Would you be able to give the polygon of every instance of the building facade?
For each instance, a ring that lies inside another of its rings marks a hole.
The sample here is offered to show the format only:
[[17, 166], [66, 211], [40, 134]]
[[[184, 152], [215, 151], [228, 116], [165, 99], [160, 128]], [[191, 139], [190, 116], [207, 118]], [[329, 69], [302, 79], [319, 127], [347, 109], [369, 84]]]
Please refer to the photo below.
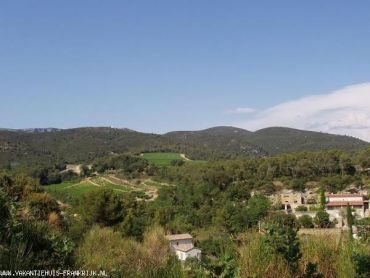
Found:
[[326, 207], [328, 212], [335, 211], [339, 214], [344, 212], [344, 210], [348, 207], [346, 206], [350, 206], [353, 212], [355, 217], [361, 218], [369, 216], [369, 201], [365, 199], [364, 195], [360, 194], [326, 194]]
[[190, 234], [176, 234], [174, 235], [168, 235], [166, 236], [167, 240], [169, 240], [171, 250], [175, 253], [180, 261], [185, 261], [189, 258], [195, 258], [200, 259], [201, 257], [201, 250], [194, 247], [193, 238]]

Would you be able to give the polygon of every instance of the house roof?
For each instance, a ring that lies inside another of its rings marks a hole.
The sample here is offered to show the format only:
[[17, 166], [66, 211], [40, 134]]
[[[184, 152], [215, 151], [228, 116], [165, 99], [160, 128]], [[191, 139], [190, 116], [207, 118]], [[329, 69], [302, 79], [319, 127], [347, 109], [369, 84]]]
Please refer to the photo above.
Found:
[[364, 204], [364, 202], [362, 201], [339, 201], [335, 202], [330, 202], [325, 205], [329, 207], [338, 206], [348, 206], [346, 205], [355, 206], [363, 206]]
[[173, 235], [166, 235], [166, 238], [170, 241], [177, 240], [192, 239], [194, 238], [189, 234], [175, 234]]
[[340, 198], [347, 197], [363, 197], [363, 195], [361, 194], [325, 194], [326, 197], [342, 197]]

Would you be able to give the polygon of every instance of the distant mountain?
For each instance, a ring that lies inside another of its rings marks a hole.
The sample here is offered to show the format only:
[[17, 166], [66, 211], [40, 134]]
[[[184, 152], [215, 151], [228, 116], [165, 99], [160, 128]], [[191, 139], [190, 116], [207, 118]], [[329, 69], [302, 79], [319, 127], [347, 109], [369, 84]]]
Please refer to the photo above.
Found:
[[165, 145], [165, 139], [160, 135], [146, 134], [123, 129], [116, 129], [105, 127], [95, 127], [93, 128], [80, 128], [59, 130], [58, 132], [43, 132], [20, 130], [14, 131], [12, 130], [0, 131], [0, 164], [24, 162], [28, 163], [47, 162], [83, 162], [90, 161], [98, 157], [104, 156], [115, 153], [119, 153], [133, 151], [146, 147], [148, 148]]
[[63, 129], [53, 128], [36, 128], [18, 129], [12, 129], [0, 128], [0, 131], [12, 131], [17, 132], [21, 131], [33, 133], [39, 133], [52, 132], [56, 132], [61, 130]]
[[301, 130], [283, 127], [272, 127], [259, 130], [250, 134], [248, 137], [248, 141], [261, 147], [271, 155], [289, 152], [306, 151], [316, 151], [326, 149], [337, 149], [349, 151], [357, 150], [364, 147], [369, 146], [369, 143], [353, 137], [329, 134], [325, 133]]
[[263, 129], [253, 132], [238, 128], [221, 126], [199, 131], [183, 131], [171, 132], [164, 135], [178, 142], [204, 146], [205, 147], [210, 146], [213, 148], [224, 148], [240, 154], [247, 153], [252, 153], [256, 151], [255, 153], [272, 155], [289, 152], [306, 151], [315, 151], [327, 149], [337, 149], [349, 151], [357, 150], [369, 146], [369, 143], [353, 137], [338, 135], [280, 127], [273, 127]]
[[44, 163], [67, 162], [71, 163], [80, 162], [89, 162], [98, 157], [126, 152], [137, 153], [155, 151], [171, 151], [184, 153], [192, 159], [229, 159], [237, 157], [274, 155], [287, 152], [320, 150], [327, 149], [339, 149], [351, 151], [366, 147], [368, 143], [352, 137], [336, 135], [278, 127], [268, 128], [253, 132], [233, 127], [221, 126], [198, 131], [174, 131], [163, 135], [143, 133], [127, 129], [119, 129], [107, 127], [92, 127], [68, 129], [45, 128], [16, 130], [0, 129], [0, 166], [19, 163]]
[[251, 132], [243, 129], [225, 126], [221, 126], [219, 127], [215, 127], [199, 131], [174, 131], [163, 135], [172, 141], [173, 141], [186, 146], [192, 146], [204, 149], [208, 149], [215, 153], [218, 152], [224, 153], [223, 157], [230, 158], [237, 156], [243, 156], [248, 155], [261, 156], [268, 155], [265, 151], [257, 145], [248, 141], [248, 137], [252, 134]]

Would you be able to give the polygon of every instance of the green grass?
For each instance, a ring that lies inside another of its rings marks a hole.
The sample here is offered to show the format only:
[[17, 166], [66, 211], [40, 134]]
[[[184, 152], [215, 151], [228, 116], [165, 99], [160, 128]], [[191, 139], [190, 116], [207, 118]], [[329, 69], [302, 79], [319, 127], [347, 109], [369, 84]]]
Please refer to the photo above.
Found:
[[169, 166], [173, 160], [183, 160], [183, 159], [180, 154], [176, 153], [144, 153], [143, 155], [143, 159], [144, 157], [150, 163], [157, 166]]
[[44, 186], [45, 191], [51, 195], [55, 198], [61, 201], [72, 205], [76, 204], [77, 200], [83, 195], [90, 192], [98, 190], [102, 188], [106, 188], [111, 189], [115, 192], [119, 194], [123, 194], [127, 192], [131, 191], [131, 189], [125, 186], [110, 183], [104, 180], [99, 177], [92, 179], [93, 182], [99, 185], [99, 186], [93, 184], [87, 181], [84, 181], [80, 183], [67, 182], [59, 184]]
[[150, 186], [156, 187], [158, 188], [162, 187], [162, 184], [159, 182], [152, 180], [148, 180], [150, 179], [146, 180], [145, 180], [144, 184]]
[[96, 190], [98, 190], [99, 187], [91, 185], [90, 183], [86, 182], [78, 183], [74, 183], [66, 182], [64, 183], [45, 186], [44, 187], [45, 191], [57, 199], [65, 203], [74, 204], [75, 204], [78, 198], [87, 193]]

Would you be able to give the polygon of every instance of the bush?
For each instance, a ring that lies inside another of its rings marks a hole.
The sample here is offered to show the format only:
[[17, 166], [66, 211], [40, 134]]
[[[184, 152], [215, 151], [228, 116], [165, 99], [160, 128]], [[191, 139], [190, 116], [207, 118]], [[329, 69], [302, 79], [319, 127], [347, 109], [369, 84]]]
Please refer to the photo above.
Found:
[[361, 278], [370, 277], [370, 254], [362, 253], [357, 253], [357, 252], [353, 254], [353, 262], [354, 262], [357, 275], [357, 277]]
[[10, 228], [10, 237], [8, 241], [8, 247], [0, 259], [0, 269], [9, 269], [13, 270], [26, 269], [45, 269], [60, 268], [71, 265], [71, 257], [73, 250], [73, 245], [69, 239], [54, 232], [46, 222], [35, 221], [33, 220], [28, 220], [24, 221], [20, 221]]
[[7, 221], [10, 214], [9, 210], [8, 205], [7, 197], [4, 191], [0, 188], [0, 240], [1, 242], [1, 237], [3, 234], [3, 230], [5, 227]]
[[170, 164], [172, 165], [170, 166], [181, 166], [185, 164], [186, 163], [182, 160], [178, 159], [174, 160], [172, 160]]
[[42, 220], [46, 220], [48, 219], [48, 215], [53, 212], [59, 213], [60, 211], [59, 206], [56, 200], [52, 198], [46, 193], [33, 193], [28, 196], [28, 205], [30, 209], [33, 216], [38, 219]]
[[297, 209], [294, 210], [299, 211], [305, 212], [309, 210], [308, 209], [306, 206], [302, 205], [299, 206], [295, 208]]
[[304, 215], [299, 218], [298, 219], [299, 224], [304, 228], [314, 228], [313, 219], [308, 215]]
[[88, 224], [100, 224], [106, 226], [112, 226], [117, 224], [123, 221], [124, 217], [124, 206], [123, 202], [122, 197], [114, 193], [113, 190], [103, 189], [98, 190], [90, 192], [82, 197], [78, 209], [81, 213], [82, 219]]
[[268, 243], [264, 239], [262, 235], [255, 233], [251, 233], [246, 235], [246, 237], [239, 250], [239, 255], [238, 263], [240, 270], [240, 277], [291, 277], [288, 267], [284, 261], [275, 254]]
[[163, 229], [156, 227], [152, 228], [145, 234], [143, 242], [139, 243], [130, 239], [123, 239], [120, 234], [107, 227], [101, 228], [95, 225], [86, 235], [84, 240], [77, 253], [77, 265], [81, 267], [93, 270], [106, 269], [112, 277], [182, 277], [182, 271], [178, 261], [172, 259], [172, 254], [169, 248], [169, 243], [165, 238]]
[[329, 215], [326, 211], [322, 210], [321, 210], [319, 211], [318, 211], [314, 219], [315, 224], [320, 228], [330, 228], [331, 224], [329, 217]]
[[281, 256], [289, 267], [291, 273], [296, 273], [298, 268], [298, 263], [302, 255], [300, 251], [300, 247], [299, 240], [297, 234], [298, 229], [295, 217], [284, 213], [272, 215], [265, 226], [266, 232], [265, 240], [269, 245], [275, 254]]

